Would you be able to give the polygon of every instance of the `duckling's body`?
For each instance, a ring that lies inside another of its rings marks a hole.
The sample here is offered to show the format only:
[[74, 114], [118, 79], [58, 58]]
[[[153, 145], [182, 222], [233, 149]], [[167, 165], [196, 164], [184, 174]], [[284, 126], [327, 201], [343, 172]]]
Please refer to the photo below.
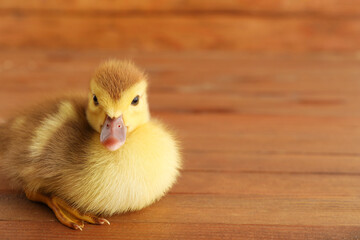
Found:
[[[0, 144], [2, 148], [2, 168], [12, 181], [25, 190], [29, 198], [32, 193], [41, 194], [41, 198], [35, 197], [31, 200], [43, 201], [43, 196], [55, 196], [81, 212], [96, 215], [110, 215], [131, 210], [138, 210], [152, 203], [164, 195], [175, 182], [181, 162], [177, 146], [171, 134], [158, 121], [150, 119], [147, 115], [144, 121], [130, 120], [137, 114], [130, 113], [126, 122], [126, 110], [121, 110], [123, 114], [128, 131], [125, 143], [116, 150], [99, 143], [100, 133], [89, 123], [91, 115], [86, 97], [64, 97], [47, 102], [14, 118], [0, 128]], [[131, 122], [137, 122], [136, 126], [131, 126]]]

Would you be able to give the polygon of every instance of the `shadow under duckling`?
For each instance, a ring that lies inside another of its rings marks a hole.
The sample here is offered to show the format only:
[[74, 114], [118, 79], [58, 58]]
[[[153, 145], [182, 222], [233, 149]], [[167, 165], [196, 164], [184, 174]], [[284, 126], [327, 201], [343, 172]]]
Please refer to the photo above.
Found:
[[46, 102], [24, 112], [0, 126], [0, 150], [2, 169], [11, 181], [23, 189], [28, 199], [48, 204], [62, 224], [74, 229], [82, 230], [85, 222], [96, 224], [110, 223], [104, 218], [98, 216], [110, 216], [117, 213], [142, 209], [162, 197], [176, 181], [181, 165], [181, 159], [176, 141], [171, 133], [159, 122], [150, 117], [147, 99], [147, 80], [145, 74], [131, 63], [126, 61], [109, 60], [99, 66], [90, 82], [90, 91], [87, 97], [65, 97]]

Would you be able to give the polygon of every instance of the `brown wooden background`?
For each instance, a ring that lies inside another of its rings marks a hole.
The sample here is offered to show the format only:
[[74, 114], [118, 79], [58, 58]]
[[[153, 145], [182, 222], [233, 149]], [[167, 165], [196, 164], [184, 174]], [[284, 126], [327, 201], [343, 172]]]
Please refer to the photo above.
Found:
[[72, 1], [64, 0], [32, 0], [28, 1], [12, 0], [2, 0], [0, 4], [0, 45], [2, 49], [16, 48], [59, 49], [57, 48], [79, 49], [145, 50], [149, 51], [166, 50], [215, 50], [257, 52], [298, 52], [343, 51], [350, 52], [359, 50], [360, 32], [360, 5], [358, 0], [306, 0], [300, 1], [278, 0], [226, 0], [222, 1], [214, 0], [146, 0], [128, 1], [116, 0], [94, 1], [76, 0]]
[[168, 195], [157, 203], [141, 211], [112, 217], [110, 227], [87, 225], [82, 233], [61, 226], [47, 207], [26, 200], [23, 195], [11, 189], [4, 177], [0, 176], [0, 239], [285, 239], [360, 239], [360, 57], [360, 1], [348, 0], [309, 1], [269, 0], [223, 0], [168, 0], [110, 1], [62, 0], [40, 1], [1, 0], [0, 8], [0, 119], [11, 117], [14, 110], [43, 99], [47, 95], [59, 94], [69, 91], [86, 91], [92, 71], [100, 61], [112, 57], [132, 59], [150, 74], [150, 104], [153, 116], [160, 118], [176, 130], [182, 142], [184, 155], [184, 167], [181, 178]]

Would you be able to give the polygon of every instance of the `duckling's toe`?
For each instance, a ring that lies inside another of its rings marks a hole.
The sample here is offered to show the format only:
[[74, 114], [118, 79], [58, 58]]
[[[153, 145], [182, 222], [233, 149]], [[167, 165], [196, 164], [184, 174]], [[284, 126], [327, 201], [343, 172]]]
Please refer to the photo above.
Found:
[[84, 225], [84, 221], [93, 224], [97, 224], [101, 225], [106, 223], [110, 225], [110, 223], [107, 219], [99, 217], [89, 214], [82, 214], [76, 209], [72, 207], [63, 200], [55, 196], [50, 197], [40, 193], [36, 192], [26, 192], [27, 199], [34, 201], [41, 202], [47, 205], [51, 208], [59, 221], [64, 225], [70, 228], [77, 230], [83, 230]]
[[76, 209], [72, 207], [63, 200], [55, 196], [54, 195], [53, 200], [56, 201], [59, 206], [75, 218], [92, 224], [96, 224], [101, 225], [107, 223], [109, 226], [110, 224], [110, 223], [107, 219], [90, 214], [84, 214], [80, 212]]

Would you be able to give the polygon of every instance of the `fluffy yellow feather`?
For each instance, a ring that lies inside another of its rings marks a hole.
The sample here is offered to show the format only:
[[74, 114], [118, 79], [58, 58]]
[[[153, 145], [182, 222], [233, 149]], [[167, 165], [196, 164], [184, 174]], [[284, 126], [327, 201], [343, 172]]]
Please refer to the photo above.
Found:
[[0, 148], [2, 159], [1, 163], [2, 169], [14, 183], [23, 188], [29, 199], [46, 203], [55, 213], [61, 223], [75, 229], [82, 229], [84, 221], [102, 225], [106, 220], [97, 216], [102, 215], [109, 216], [116, 213], [142, 209], [162, 197], [176, 181], [181, 165], [181, 159], [176, 141], [170, 131], [159, 122], [150, 117], [147, 96], [147, 80], [145, 75], [131, 63], [111, 60], [100, 65], [90, 82], [90, 91], [87, 98], [77, 97], [65, 97], [46, 102], [15, 117], [0, 127]]

